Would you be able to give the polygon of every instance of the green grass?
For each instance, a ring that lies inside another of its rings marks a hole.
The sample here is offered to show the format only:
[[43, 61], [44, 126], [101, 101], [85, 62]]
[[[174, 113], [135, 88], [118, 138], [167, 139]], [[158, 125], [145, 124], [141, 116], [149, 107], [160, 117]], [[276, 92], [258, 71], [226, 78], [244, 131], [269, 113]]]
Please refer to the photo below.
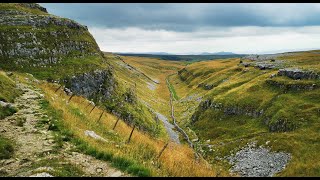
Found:
[[9, 116], [17, 112], [18, 111], [14, 108], [4, 107], [0, 107], [0, 120], [4, 119], [4, 118]]
[[12, 103], [16, 97], [23, 93], [19, 90], [16, 88], [16, 86], [15, 82], [2, 71], [0, 71], [0, 99], [1, 101], [10, 102]]
[[168, 84], [167, 82], [168, 86], [168, 87], [170, 91], [171, 92], [172, 92], [174, 100], [179, 100], [179, 98], [174, 88], [170, 82], [170, 78], [168, 76], [168, 82], [167, 80]]
[[[9, 102], [11, 102], [12, 103], [16, 97], [22, 94], [21, 90], [18, 90], [16, 87], [15, 82], [2, 71], [0, 71], [0, 101]], [[0, 120], [17, 112], [17, 109], [13, 107], [0, 107]]]
[[0, 157], [1, 161], [3, 159], [7, 159], [11, 158], [14, 152], [14, 148], [11, 141], [1, 136], [0, 137]]

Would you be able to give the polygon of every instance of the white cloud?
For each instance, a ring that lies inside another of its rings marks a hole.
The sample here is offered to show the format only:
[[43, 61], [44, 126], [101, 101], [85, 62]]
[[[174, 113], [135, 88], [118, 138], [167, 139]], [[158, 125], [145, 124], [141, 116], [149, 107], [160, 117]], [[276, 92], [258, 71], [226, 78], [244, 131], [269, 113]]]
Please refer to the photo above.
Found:
[[269, 27], [247, 26], [246, 27], [202, 28], [193, 32], [180, 32], [165, 30], [147, 30], [139, 28], [96, 28], [98, 27], [89, 28], [89, 30], [95, 38], [100, 47], [103, 51], [120, 52], [166, 52], [180, 54], [185, 54], [201, 52], [207, 52], [230, 51], [237, 53], [259, 53], [286, 50], [315, 49], [320, 46], [320, 26], [292, 27]]

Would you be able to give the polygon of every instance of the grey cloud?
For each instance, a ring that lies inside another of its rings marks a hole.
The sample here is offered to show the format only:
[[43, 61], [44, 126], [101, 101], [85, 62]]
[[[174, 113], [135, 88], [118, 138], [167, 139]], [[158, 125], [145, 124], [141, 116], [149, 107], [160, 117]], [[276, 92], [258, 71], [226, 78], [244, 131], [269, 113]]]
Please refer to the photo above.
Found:
[[320, 8], [319, 4], [230, 4], [143, 4], [125, 4], [121, 3], [117, 4], [113, 3], [97, 4], [82, 4], [48, 3], [41, 3], [50, 13], [74, 19], [81, 23], [89, 26], [109, 28], [119, 28], [136, 27], [146, 29], [161, 29], [177, 31], [183, 31], [187, 32], [197, 30], [198, 28], [213, 27], [257, 26], [310, 26], [320, 25]]

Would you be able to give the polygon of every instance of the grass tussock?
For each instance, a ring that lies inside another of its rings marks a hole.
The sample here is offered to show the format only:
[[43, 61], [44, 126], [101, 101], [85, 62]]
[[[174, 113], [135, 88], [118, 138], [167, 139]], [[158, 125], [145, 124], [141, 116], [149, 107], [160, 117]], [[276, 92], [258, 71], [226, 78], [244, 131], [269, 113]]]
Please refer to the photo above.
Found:
[[11, 141], [6, 138], [0, 136], [0, 157], [1, 161], [3, 159], [7, 159], [11, 158], [14, 152], [14, 149]]

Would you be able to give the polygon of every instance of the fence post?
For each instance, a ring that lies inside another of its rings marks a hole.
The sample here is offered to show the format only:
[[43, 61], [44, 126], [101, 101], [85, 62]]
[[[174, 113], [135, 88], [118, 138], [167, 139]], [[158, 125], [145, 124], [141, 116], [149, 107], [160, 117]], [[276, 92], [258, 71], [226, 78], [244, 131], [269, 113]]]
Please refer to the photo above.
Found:
[[61, 85], [54, 91], [56, 92], [63, 86]]
[[68, 101], [68, 104], [71, 100], [75, 95], [76, 94], [72, 94]]
[[135, 125], [134, 125], [129, 137], [128, 141], [126, 142], [129, 143], [130, 143], [131, 138], [134, 130], [135, 129]]
[[85, 108], [85, 109], [90, 106], [91, 102], [89, 102], [89, 103]]
[[96, 105], [92, 108], [92, 109], [89, 114], [91, 114], [91, 112], [95, 109]]
[[120, 119], [119, 116], [113, 128], [113, 130], [114, 130], [117, 124]]
[[166, 144], [160, 152], [157, 158], [158, 159], [159, 159], [163, 152], [166, 148], [168, 146], [169, 142], [166, 143]]
[[100, 116], [97, 122], [99, 123], [100, 119], [101, 119], [103, 114], [104, 114], [105, 110], [104, 109]]

